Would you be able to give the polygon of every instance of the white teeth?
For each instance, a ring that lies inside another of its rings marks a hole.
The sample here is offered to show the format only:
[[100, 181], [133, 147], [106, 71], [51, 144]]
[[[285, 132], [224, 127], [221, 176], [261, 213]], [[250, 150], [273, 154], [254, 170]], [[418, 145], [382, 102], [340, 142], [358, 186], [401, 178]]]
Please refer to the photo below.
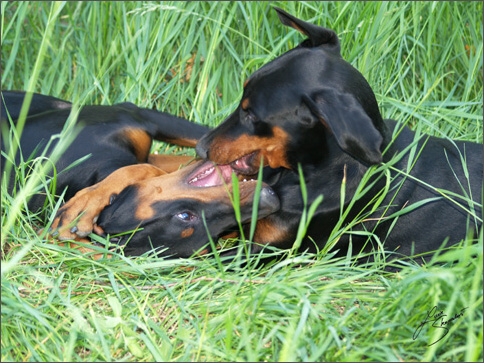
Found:
[[211, 167], [189, 181], [189, 184], [198, 181], [200, 179], [202, 179], [208, 175], [209, 175], [213, 172], [214, 168], [215, 167]]

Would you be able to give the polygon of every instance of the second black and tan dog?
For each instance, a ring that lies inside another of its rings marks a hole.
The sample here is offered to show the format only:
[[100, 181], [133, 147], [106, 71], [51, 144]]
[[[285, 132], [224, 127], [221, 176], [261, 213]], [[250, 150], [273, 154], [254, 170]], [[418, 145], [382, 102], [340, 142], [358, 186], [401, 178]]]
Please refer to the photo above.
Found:
[[[250, 180], [239, 184], [240, 206], [240, 219], [236, 220], [230, 194], [231, 170], [215, 166], [212, 162], [197, 161], [179, 170], [180, 166], [194, 158], [186, 156], [149, 155], [153, 138], [184, 146], [195, 146], [196, 141], [209, 129], [184, 119], [165, 113], [137, 107], [129, 103], [110, 106], [83, 106], [77, 118], [72, 132], [78, 132], [73, 141], [55, 163], [56, 173], [54, 193], [58, 195], [65, 192], [64, 198], [67, 202], [59, 211], [52, 228], [65, 227], [56, 232], [61, 240], [74, 239], [87, 241], [86, 236], [94, 230], [101, 234], [111, 236], [133, 230], [138, 232], [110, 239], [115, 245], [123, 246], [125, 255], [138, 255], [150, 251], [165, 256], [188, 257], [196, 253], [205, 252], [209, 238], [217, 238], [237, 227], [239, 221], [244, 222], [251, 220], [256, 181]], [[47, 157], [53, 149], [71, 111], [72, 103], [49, 96], [33, 94], [25, 124], [19, 142], [19, 152], [11, 156], [13, 148], [9, 143], [8, 131], [16, 127], [25, 96], [25, 92], [3, 91], [2, 96], [2, 129], [5, 137], [2, 141], [2, 174], [8, 157], [13, 166], [20, 165], [21, 160], [27, 161], [43, 154], [45, 147]], [[260, 193], [259, 216], [263, 217], [278, 209], [279, 201], [269, 186], [263, 184]], [[36, 210], [41, 208], [45, 199], [45, 192], [39, 192], [29, 200], [29, 209]], [[14, 188], [15, 179], [13, 172], [9, 187]]]
[[[461, 241], [470, 230], [478, 231], [482, 224], [483, 145], [474, 143], [448, 140], [424, 135], [419, 137], [409, 129], [391, 120], [383, 120], [372, 89], [363, 76], [341, 57], [339, 39], [334, 31], [299, 20], [280, 9], [276, 9], [282, 23], [308, 36], [301, 44], [261, 68], [247, 79], [239, 106], [223, 123], [203, 137], [196, 146], [199, 156], [219, 164], [230, 164], [237, 173], [252, 174], [259, 168], [260, 159], [273, 170], [263, 178], [275, 191], [281, 201], [281, 209], [260, 221], [254, 237], [253, 251], [257, 251], [267, 244], [290, 249], [295, 241], [304, 206], [299, 185], [298, 164], [303, 169], [309, 204], [322, 195], [324, 199], [315, 212], [300, 249], [314, 251], [321, 250], [332, 236], [340, 253], [345, 256], [351, 246], [353, 253], [379, 246], [394, 257], [414, 255], [436, 250], [445, 241], [451, 244]], [[353, 200], [362, 180], [371, 166], [387, 165], [374, 172], [365, 194]], [[341, 235], [336, 231], [355, 220], [361, 220]], [[341, 189], [345, 180], [345, 199], [341, 201]], [[392, 181], [383, 195], [388, 177]]]

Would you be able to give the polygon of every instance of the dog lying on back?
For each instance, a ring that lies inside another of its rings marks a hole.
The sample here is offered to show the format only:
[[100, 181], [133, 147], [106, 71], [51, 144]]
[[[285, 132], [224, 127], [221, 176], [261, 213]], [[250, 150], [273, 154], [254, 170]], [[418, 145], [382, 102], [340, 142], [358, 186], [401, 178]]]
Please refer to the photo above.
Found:
[[[112, 235], [138, 229], [136, 233], [112, 238], [111, 242], [124, 247], [125, 255], [138, 255], [153, 250], [164, 256], [188, 257], [196, 253], [205, 252], [209, 239], [225, 235], [238, 225], [230, 197], [231, 172], [227, 168], [217, 167], [210, 162], [197, 161], [179, 170], [180, 165], [189, 163], [193, 157], [183, 156], [149, 155], [153, 138], [184, 146], [195, 146], [196, 141], [209, 129], [202, 126], [165, 113], [139, 108], [132, 104], [125, 103], [112, 106], [86, 106], [81, 109], [74, 130], [78, 134], [56, 163], [57, 172], [55, 193], [59, 195], [65, 191], [64, 197], [67, 202], [76, 194], [77, 205], [83, 204], [79, 212], [68, 209], [69, 203], [58, 212], [63, 219], [57, 219], [53, 227], [70, 219], [75, 220], [83, 213], [76, 227], [67, 227], [62, 239], [84, 239], [94, 228], [99, 234]], [[20, 151], [15, 156], [11, 155], [12, 146], [8, 144], [8, 136], [2, 141], [2, 176], [7, 161], [3, 155], [7, 156], [16, 168], [23, 160], [41, 153], [48, 144], [47, 156], [51, 153], [58, 142], [53, 137], [61, 132], [73, 106], [69, 102], [34, 93], [19, 144]], [[24, 92], [3, 91], [2, 96], [2, 130], [16, 127], [25, 96]], [[251, 220], [253, 200], [257, 182], [250, 180], [239, 184], [241, 222]], [[280, 203], [270, 187], [262, 184], [258, 213], [261, 218], [278, 209]], [[39, 210], [44, 203], [46, 193], [38, 193], [29, 200], [29, 210]], [[11, 173], [10, 189], [14, 188], [15, 178]], [[75, 162], [86, 157], [84, 161], [70, 168]], [[187, 183], [197, 177], [199, 182]], [[145, 185], [146, 180], [150, 181], [149, 187]], [[155, 215], [157, 220], [149, 219]]]
[[[244, 84], [244, 92], [239, 106], [222, 124], [202, 137], [196, 148], [200, 156], [240, 175], [253, 176], [264, 163], [264, 181], [273, 188], [282, 203], [279, 210], [258, 221], [251, 248], [254, 253], [269, 245], [285, 249], [292, 248], [297, 236], [302, 215], [306, 207], [324, 197], [315, 210], [299, 249], [315, 252], [326, 248], [329, 242], [343, 257], [350, 250], [354, 253], [370, 251], [375, 247], [390, 252], [390, 258], [426, 254], [437, 249], [446, 241], [451, 244], [461, 241], [469, 230], [479, 231], [482, 225], [482, 207], [483, 147], [479, 144], [447, 140], [429, 136], [418, 137], [409, 129], [391, 120], [383, 120], [373, 91], [363, 76], [340, 56], [339, 39], [333, 31], [298, 19], [280, 9], [275, 9], [282, 23], [308, 36], [301, 44], [256, 71]], [[71, 222], [81, 209], [74, 198], [58, 217], [60, 227]], [[304, 176], [307, 199], [306, 203], [301, 195], [299, 165]], [[139, 192], [152, 188], [152, 181], [146, 180]], [[365, 185], [360, 185], [365, 176], [370, 176]], [[344, 199], [341, 193], [344, 182]]]

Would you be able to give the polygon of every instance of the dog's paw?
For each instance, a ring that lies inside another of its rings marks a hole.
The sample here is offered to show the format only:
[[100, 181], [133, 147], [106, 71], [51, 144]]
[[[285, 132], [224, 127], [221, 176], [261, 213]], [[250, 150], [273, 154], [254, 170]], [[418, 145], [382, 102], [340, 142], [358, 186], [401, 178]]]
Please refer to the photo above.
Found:
[[52, 236], [60, 240], [70, 240], [78, 238], [83, 238], [92, 233], [100, 213], [110, 202], [110, 196], [106, 197], [102, 191], [94, 187], [90, 187], [80, 191], [59, 209], [50, 228]]

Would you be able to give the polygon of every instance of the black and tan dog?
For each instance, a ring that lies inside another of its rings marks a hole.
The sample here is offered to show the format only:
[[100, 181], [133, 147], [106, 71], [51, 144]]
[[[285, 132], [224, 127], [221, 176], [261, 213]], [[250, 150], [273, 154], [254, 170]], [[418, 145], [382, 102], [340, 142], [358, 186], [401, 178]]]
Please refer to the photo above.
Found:
[[[363, 76], [341, 57], [338, 36], [331, 30], [304, 22], [276, 8], [282, 23], [298, 30], [308, 37], [301, 44], [255, 72], [244, 84], [244, 92], [239, 107], [218, 127], [201, 138], [196, 147], [199, 155], [241, 175], [253, 175], [259, 168], [262, 159], [265, 166], [264, 179], [274, 190], [282, 202], [280, 209], [258, 222], [251, 251], [258, 252], [267, 244], [285, 249], [293, 247], [305, 206], [324, 196], [316, 210], [300, 246], [301, 250], [318, 251], [331, 241], [340, 255], [346, 255], [350, 248], [352, 252], [369, 251], [376, 246], [391, 253], [391, 257], [408, 256], [434, 251], [446, 241], [450, 244], [461, 241], [469, 230], [478, 231], [482, 224], [482, 145], [423, 136], [417, 137], [415, 133], [391, 120], [383, 120], [373, 91]], [[73, 199], [60, 217], [70, 216], [64, 223], [70, 222], [84, 206]], [[298, 166], [300, 165], [306, 183], [307, 203], [302, 199]], [[147, 179], [143, 187], [148, 192], [154, 183]], [[371, 176], [359, 193], [361, 182], [366, 176]], [[342, 185], [345, 192], [342, 200]]]
[[[153, 138], [180, 145], [194, 147], [196, 142], [208, 129], [184, 119], [152, 110], [139, 108], [129, 102], [112, 106], [84, 106], [80, 111], [73, 131], [78, 133], [56, 163], [57, 174], [55, 192], [59, 194], [65, 191], [64, 199], [68, 201], [75, 195], [77, 209], [68, 203], [61, 208], [53, 225], [54, 230], [59, 224], [65, 227], [61, 232], [60, 239], [83, 239], [94, 229], [103, 234], [113, 234], [139, 229], [135, 234], [118, 237], [112, 241], [124, 246], [124, 254], [129, 255], [138, 255], [154, 249], [161, 251], [159, 255], [188, 257], [206, 247], [210, 237], [217, 238], [238, 225], [227, 185], [231, 183], [231, 168], [216, 167], [210, 162], [199, 161], [178, 170], [181, 164], [185, 164], [194, 158], [186, 156], [149, 155]], [[41, 153], [48, 144], [47, 157], [57, 144], [56, 135], [61, 132], [73, 106], [69, 102], [34, 93], [19, 144], [20, 150], [13, 161], [7, 133], [16, 125], [25, 96], [24, 92], [2, 91], [2, 127], [4, 138], [2, 142], [2, 175], [6, 160], [3, 155], [18, 165], [22, 156], [25, 161]], [[252, 215], [252, 204], [257, 181], [251, 180], [239, 184], [241, 223], [250, 220]], [[268, 185], [263, 185], [260, 193], [259, 216], [263, 217], [278, 209], [279, 201]], [[38, 193], [29, 202], [29, 209], [37, 210], [44, 204], [45, 194]], [[82, 215], [75, 227], [65, 225], [66, 220], [75, 220]], [[87, 159], [75, 166], [69, 167], [81, 159]], [[9, 186], [14, 184], [13, 176]], [[144, 186], [147, 179], [150, 183]]]
[[[373, 91], [363, 76], [341, 57], [338, 37], [333, 31], [300, 20], [281, 10], [276, 9], [282, 23], [296, 29], [308, 37], [299, 45], [258, 70], [246, 80], [240, 105], [223, 123], [203, 137], [197, 145], [197, 152], [201, 157], [220, 164], [230, 164], [238, 173], [251, 174], [258, 170], [261, 159], [274, 170], [263, 179], [272, 186], [281, 201], [281, 209], [260, 221], [254, 237], [254, 252], [266, 244], [290, 249], [295, 240], [304, 206], [299, 187], [298, 163], [301, 167], [305, 180], [309, 205], [321, 195], [325, 197], [317, 209], [300, 249], [316, 251], [327, 243], [336, 225], [343, 226], [359, 217], [363, 220], [342, 235], [335, 236], [338, 241], [335, 248], [345, 255], [351, 242], [354, 253], [378, 244], [369, 242], [368, 233], [373, 234], [373, 242], [383, 243], [383, 248], [394, 256], [408, 256], [436, 250], [445, 241], [451, 244], [461, 241], [469, 230], [479, 230], [482, 224], [483, 145], [424, 136], [417, 139], [415, 133], [391, 120], [383, 120]], [[363, 177], [370, 167], [384, 164], [393, 168], [380, 167], [381, 172], [375, 171], [364, 195], [352, 201]], [[343, 211], [353, 203], [345, 221], [341, 222], [341, 187], [344, 179], [346, 185]], [[384, 197], [381, 193], [386, 188], [386, 174], [392, 181]]]

